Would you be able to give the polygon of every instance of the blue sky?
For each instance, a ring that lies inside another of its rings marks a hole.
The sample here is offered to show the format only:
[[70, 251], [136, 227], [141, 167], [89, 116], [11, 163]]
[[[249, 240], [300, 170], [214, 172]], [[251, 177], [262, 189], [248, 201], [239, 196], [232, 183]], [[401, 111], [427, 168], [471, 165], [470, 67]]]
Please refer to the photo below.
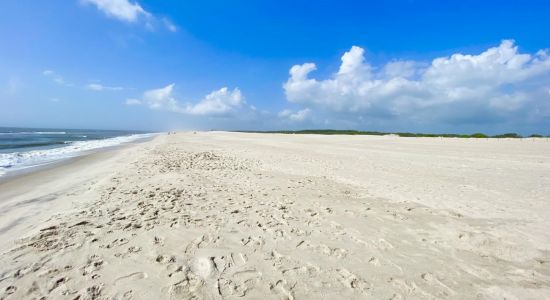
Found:
[[550, 133], [550, 52], [544, 49], [550, 48], [550, 4], [546, 1], [477, 1], [318, 1], [165, 1], [140, 0], [5, 0], [0, 3], [0, 126], [162, 130], [173, 129], [276, 129], [337, 128], [391, 131], [519, 133]]

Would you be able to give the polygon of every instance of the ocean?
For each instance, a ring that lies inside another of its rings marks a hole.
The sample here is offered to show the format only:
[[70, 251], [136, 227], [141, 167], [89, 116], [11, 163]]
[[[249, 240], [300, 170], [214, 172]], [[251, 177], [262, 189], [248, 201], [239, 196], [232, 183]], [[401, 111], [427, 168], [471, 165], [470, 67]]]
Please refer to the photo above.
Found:
[[25, 128], [20, 128], [0, 127], [0, 177], [10, 172], [34, 167], [81, 155], [88, 151], [102, 148], [115, 146], [126, 143], [153, 136], [154, 133], [131, 131], [95, 130], [57, 129]]

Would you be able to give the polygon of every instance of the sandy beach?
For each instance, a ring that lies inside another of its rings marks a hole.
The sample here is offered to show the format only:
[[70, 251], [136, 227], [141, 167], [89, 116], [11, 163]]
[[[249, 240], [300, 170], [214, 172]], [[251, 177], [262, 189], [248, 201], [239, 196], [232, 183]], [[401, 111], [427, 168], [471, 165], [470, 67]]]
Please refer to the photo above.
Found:
[[391, 136], [338, 136], [259, 134], [219, 132], [183, 132], [170, 135], [161, 135], [150, 141], [82, 157], [61, 165], [0, 182], [0, 299], [434, 299], [550, 299], [550, 142], [546, 139], [490, 139], [402, 138]]

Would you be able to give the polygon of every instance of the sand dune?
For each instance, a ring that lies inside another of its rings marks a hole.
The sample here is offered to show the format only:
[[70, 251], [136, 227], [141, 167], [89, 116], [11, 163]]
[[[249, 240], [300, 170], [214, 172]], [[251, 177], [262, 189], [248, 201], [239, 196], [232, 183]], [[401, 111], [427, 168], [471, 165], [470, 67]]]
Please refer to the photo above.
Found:
[[201, 299], [406, 299], [410, 298], [441, 299], [537, 299], [550, 298], [550, 143], [546, 140], [484, 140], [350, 136], [282, 135], [206, 132], [159, 136], [152, 141], [119, 150], [96, 154], [66, 165], [28, 175], [0, 184], [0, 237], [3, 241], [0, 263], [0, 299]]

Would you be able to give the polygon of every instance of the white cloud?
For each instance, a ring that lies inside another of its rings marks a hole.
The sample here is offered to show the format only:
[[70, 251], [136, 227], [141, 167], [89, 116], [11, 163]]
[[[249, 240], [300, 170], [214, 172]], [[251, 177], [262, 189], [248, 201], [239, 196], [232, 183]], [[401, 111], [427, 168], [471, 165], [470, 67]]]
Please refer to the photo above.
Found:
[[375, 68], [365, 61], [363, 48], [355, 46], [343, 55], [340, 69], [328, 79], [320, 80], [310, 78], [309, 74], [317, 68], [312, 62], [293, 66], [290, 70], [290, 77], [283, 86], [288, 100], [333, 114], [352, 114], [384, 118], [396, 118], [422, 121], [439, 119], [444, 121], [459, 118], [468, 118], [478, 113], [477, 119], [482, 119], [484, 114], [489, 118], [497, 116], [504, 118], [511, 118], [521, 113], [525, 114], [540, 101], [542, 95], [546, 93], [550, 70], [550, 58], [547, 51], [542, 50], [533, 55], [520, 53], [512, 40], [504, 40], [499, 46], [491, 48], [477, 55], [454, 54], [448, 57], [435, 58], [430, 64], [412, 61], [393, 61], [379, 68]]
[[91, 4], [95, 6], [106, 15], [113, 18], [129, 23], [135, 23], [141, 20], [147, 30], [154, 31], [158, 27], [162, 27], [171, 32], [177, 32], [178, 28], [172, 21], [165, 17], [160, 18], [145, 10], [137, 1], [125, 0], [81, 0], [82, 3], [87, 4]]
[[244, 98], [238, 88], [233, 89], [232, 91], [225, 87], [210, 93], [201, 100], [196, 103], [190, 103], [182, 104], [176, 100], [173, 91], [175, 84], [171, 83], [165, 87], [146, 91], [143, 95], [142, 99], [130, 99], [126, 100], [126, 105], [136, 105], [143, 104], [154, 110], [163, 110], [192, 115], [216, 115], [220, 116], [235, 112], [245, 104]]
[[287, 109], [284, 110], [278, 113], [279, 118], [286, 119], [292, 121], [301, 122], [305, 120], [310, 115], [311, 111], [309, 108], [305, 108], [305, 109], [294, 112], [294, 111]]
[[[69, 83], [60, 75], [54, 71], [49, 69], [43, 71], [42, 74], [46, 77], [50, 78], [52, 80], [56, 83], [60, 85], [71, 87], [79, 86], [80, 88], [80, 84], [76, 84]], [[82, 85], [83, 88], [94, 91], [119, 91], [124, 90], [124, 88], [119, 86], [106, 86], [99, 83], [89, 83], [91, 84]]]
[[58, 84], [67, 86], [71, 86], [73, 85], [68, 83], [63, 79], [64, 78], [52, 70], [45, 70], [41, 73], [45, 76], [51, 79]]
[[173, 87], [176, 85], [172, 83], [165, 87], [157, 89], [149, 90], [144, 93], [142, 102], [148, 105], [152, 109], [160, 109], [173, 111], [177, 112], [181, 109], [178, 103], [175, 99], [173, 95]]
[[402, 61], [396, 60], [398, 61], [393, 61], [388, 63], [383, 67], [382, 72], [385, 78], [389, 78], [400, 77], [409, 78], [417, 75], [422, 72], [422, 67], [423, 65], [417, 62], [413, 61]]
[[220, 89], [212, 92], [204, 97], [202, 100], [195, 104], [189, 104], [185, 107], [185, 111], [190, 114], [199, 115], [221, 115], [226, 114], [240, 107], [244, 103], [244, 99], [239, 89], [237, 87], [232, 91], [228, 90], [227, 86]]
[[140, 100], [136, 99], [127, 99], [125, 103], [127, 105], [140, 105], [143, 103]]
[[56, 97], [53, 97], [49, 99], [51, 100], [49, 101], [54, 102], [60, 102], [61, 100], [60, 99]]
[[95, 91], [119, 91], [124, 89], [123, 87], [119, 87], [115, 86], [111, 87], [112, 86], [107, 86], [97, 83], [93, 83], [86, 85], [86, 89], [92, 90]]
[[97, 8], [108, 16], [127, 22], [135, 22], [141, 17], [151, 17], [152, 15], [148, 12], [143, 9], [137, 2], [131, 2], [127, 0], [82, 0], [83, 3], [92, 4], [96, 6]]
[[166, 29], [172, 32], [177, 32], [178, 28], [177, 27], [173, 22], [166, 18], [162, 18], [162, 22]]

